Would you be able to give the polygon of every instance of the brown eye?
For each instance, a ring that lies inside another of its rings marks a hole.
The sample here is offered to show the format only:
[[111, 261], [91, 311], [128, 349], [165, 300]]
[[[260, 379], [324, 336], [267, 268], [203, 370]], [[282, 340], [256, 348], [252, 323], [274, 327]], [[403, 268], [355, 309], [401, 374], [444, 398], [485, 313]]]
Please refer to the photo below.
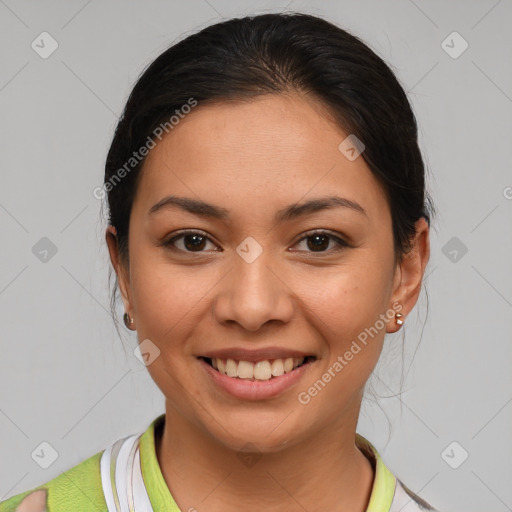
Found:
[[321, 251], [326, 249], [329, 245], [329, 236], [320, 234], [317, 234], [312, 236], [307, 237], [308, 243], [308, 248], [314, 251], [320, 250]]
[[[326, 253], [338, 251], [350, 246], [347, 242], [339, 237], [325, 231], [309, 232], [299, 242], [299, 244], [306, 242], [305, 252], [320, 253]], [[333, 241], [334, 243], [334, 248], [328, 248]]]
[[163, 244], [165, 246], [171, 249], [184, 252], [205, 252], [204, 250], [208, 242], [210, 242], [216, 251], [215, 246], [206, 235], [199, 232], [191, 231], [187, 232], [184, 232], [179, 235], [172, 238]]
[[187, 235], [183, 237], [184, 242], [184, 246], [185, 246], [187, 250], [191, 250], [191, 251], [204, 249], [206, 242], [206, 238], [200, 235], [194, 235]]

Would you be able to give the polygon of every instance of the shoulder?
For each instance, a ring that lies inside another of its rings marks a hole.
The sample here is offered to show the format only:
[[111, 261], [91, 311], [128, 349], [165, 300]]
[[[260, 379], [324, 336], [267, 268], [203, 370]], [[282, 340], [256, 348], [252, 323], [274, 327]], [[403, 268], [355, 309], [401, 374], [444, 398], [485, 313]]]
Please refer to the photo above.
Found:
[[73, 510], [86, 511], [91, 510], [97, 512], [106, 512], [107, 508], [102, 488], [101, 479], [100, 460], [104, 449], [44, 484], [14, 496], [0, 503], [0, 512], [61, 512]]

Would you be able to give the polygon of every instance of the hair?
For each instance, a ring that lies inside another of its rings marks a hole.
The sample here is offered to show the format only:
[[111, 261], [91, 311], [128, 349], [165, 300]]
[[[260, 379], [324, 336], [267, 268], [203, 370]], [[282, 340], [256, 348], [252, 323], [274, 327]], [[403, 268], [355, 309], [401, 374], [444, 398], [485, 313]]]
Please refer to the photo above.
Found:
[[[250, 100], [261, 95], [297, 93], [317, 99], [345, 133], [355, 135], [365, 146], [362, 156], [385, 192], [391, 212], [395, 259], [398, 263], [410, 249], [416, 221], [424, 216], [430, 227], [430, 218], [434, 213], [434, 205], [425, 188], [425, 169], [418, 143], [417, 123], [405, 92], [392, 71], [380, 57], [356, 36], [319, 17], [301, 13], [274, 13], [230, 19], [207, 27], [174, 44], [157, 57], [142, 73], [132, 91], [116, 128], [105, 166], [105, 185], [110, 184], [108, 190], [109, 223], [116, 228], [120, 260], [128, 267], [128, 231], [132, 204], [142, 173], [145, 159], [137, 160], [114, 186], [115, 179], [137, 151], [149, 141], [161, 125], [168, 126], [170, 117], [181, 112], [192, 98], [199, 106], [219, 102]], [[112, 302], [114, 317], [116, 280]]]

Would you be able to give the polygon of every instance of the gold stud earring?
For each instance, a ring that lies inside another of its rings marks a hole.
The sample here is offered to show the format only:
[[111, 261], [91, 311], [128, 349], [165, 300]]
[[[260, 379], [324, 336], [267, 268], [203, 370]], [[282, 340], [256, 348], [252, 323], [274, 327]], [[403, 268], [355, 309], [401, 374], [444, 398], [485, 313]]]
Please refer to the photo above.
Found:
[[128, 329], [130, 329], [130, 325], [134, 323], [134, 319], [130, 317], [129, 313], [127, 312], [125, 312], [123, 316], [123, 318], [125, 325]]
[[395, 316], [396, 324], [400, 326], [403, 325], [404, 321], [403, 319], [402, 321], [403, 316], [404, 315], [400, 313], [396, 313]]

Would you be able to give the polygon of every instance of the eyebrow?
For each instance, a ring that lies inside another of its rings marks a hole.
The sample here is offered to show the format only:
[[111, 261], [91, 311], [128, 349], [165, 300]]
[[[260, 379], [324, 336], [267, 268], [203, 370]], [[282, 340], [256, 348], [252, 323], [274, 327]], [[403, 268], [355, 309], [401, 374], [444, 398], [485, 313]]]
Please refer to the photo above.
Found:
[[[301, 216], [332, 208], [341, 207], [348, 208], [358, 212], [368, 217], [367, 213], [363, 207], [358, 203], [350, 199], [335, 196], [313, 199], [300, 204], [296, 203], [288, 206], [278, 211], [275, 216], [275, 222], [284, 222], [292, 220]], [[170, 195], [165, 197], [151, 207], [148, 213], [153, 214], [159, 211], [171, 208], [179, 208], [187, 212], [198, 216], [224, 220], [229, 219], [229, 210], [203, 201], [190, 198], [180, 197]]]

